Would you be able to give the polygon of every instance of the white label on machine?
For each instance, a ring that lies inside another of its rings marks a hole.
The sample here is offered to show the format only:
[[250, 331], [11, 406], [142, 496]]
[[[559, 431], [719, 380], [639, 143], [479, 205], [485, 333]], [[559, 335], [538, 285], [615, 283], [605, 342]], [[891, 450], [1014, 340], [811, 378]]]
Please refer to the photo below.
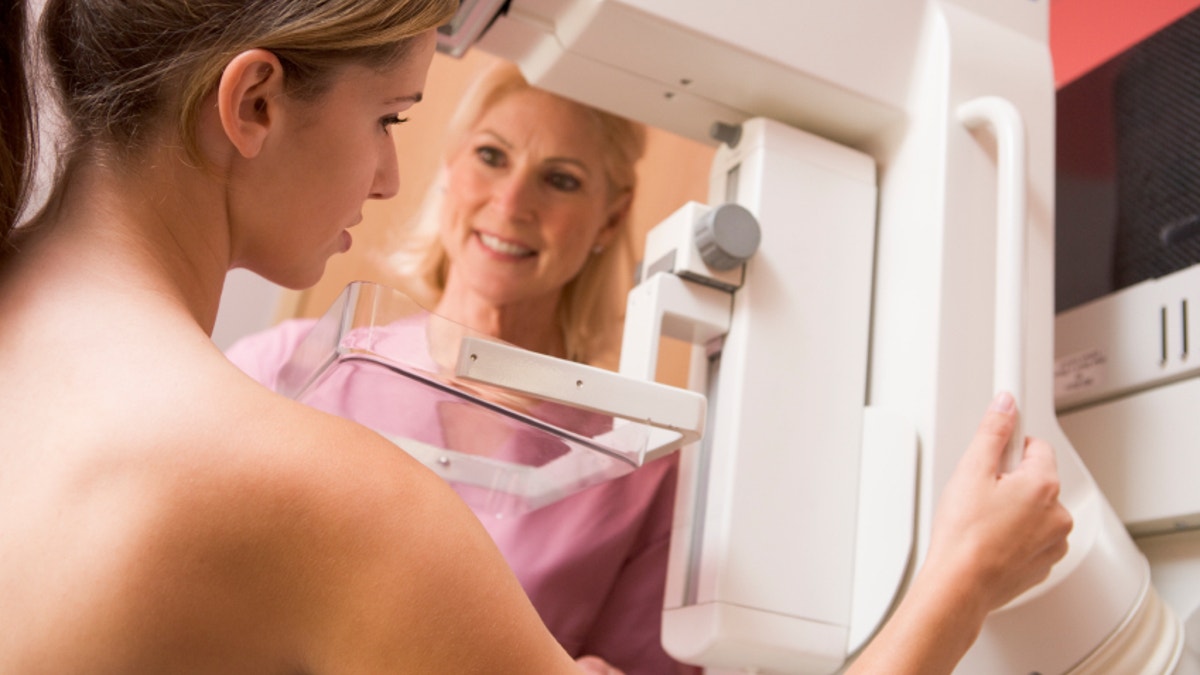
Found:
[[1104, 382], [1108, 357], [1101, 349], [1092, 349], [1061, 357], [1056, 359], [1054, 371], [1055, 393], [1056, 398], [1066, 395], [1086, 391], [1098, 386]]

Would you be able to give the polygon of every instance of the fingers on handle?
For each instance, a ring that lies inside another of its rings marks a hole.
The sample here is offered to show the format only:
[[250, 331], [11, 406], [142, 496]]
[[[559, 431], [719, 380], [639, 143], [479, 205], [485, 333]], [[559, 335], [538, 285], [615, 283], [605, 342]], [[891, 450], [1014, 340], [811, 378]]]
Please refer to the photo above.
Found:
[[1024, 453], [1021, 465], [1040, 474], [1057, 476], [1057, 464], [1054, 449], [1047, 443], [1040, 439], [1031, 437], [1026, 439]]
[[998, 472], [1006, 445], [1015, 428], [1016, 410], [1012, 396], [1006, 392], [1000, 392], [992, 402], [984, 416], [968, 451], [975, 458], [974, 462], [990, 473]]
[[1065, 557], [1069, 549], [1068, 535], [1073, 527], [1073, 520], [1064, 507], [1059, 514], [1055, 514], [1053, 525], [1050, 529], [1050, 543], [1040, 551], [1036, 557], [1039, 564], [1045, 568], [1047, 575], [1051, 567]]

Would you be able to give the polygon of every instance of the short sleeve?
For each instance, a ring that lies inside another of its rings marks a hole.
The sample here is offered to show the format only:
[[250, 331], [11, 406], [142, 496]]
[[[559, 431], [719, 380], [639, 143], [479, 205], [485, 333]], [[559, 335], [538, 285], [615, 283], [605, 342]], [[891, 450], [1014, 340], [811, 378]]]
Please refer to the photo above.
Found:
[[311, 330], [316, 323], [316, 319], [292, 319], [283, 322], [272, 328], [242, 338], [229, 347], [225, 352], [228, 359], [254, 379], [270, 388], [274, 389], [279, 372], [291, 356], [297, 346]]

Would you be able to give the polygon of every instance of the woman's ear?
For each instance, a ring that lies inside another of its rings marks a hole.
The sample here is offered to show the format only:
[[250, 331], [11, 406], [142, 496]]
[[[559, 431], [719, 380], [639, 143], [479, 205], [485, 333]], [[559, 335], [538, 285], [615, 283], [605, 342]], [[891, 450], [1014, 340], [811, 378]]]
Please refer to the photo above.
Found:
[[283, 69], [277, 57], [266, 49], [253, 49], [238, 54], [226, 66], [222, 73], [217, 90], [217, 105], [220, 122], [225, 135], [243, 157], [252, 158], [260, 152], [273, 122], [278, 115], [278, 99], [283, 93]]
[[597, 234], [593, 246], [607, 247], [615, 237], [622, 223], [627, 220], [633, 199], [633, 191], [627, 188], [609, 204], [604, 225]]

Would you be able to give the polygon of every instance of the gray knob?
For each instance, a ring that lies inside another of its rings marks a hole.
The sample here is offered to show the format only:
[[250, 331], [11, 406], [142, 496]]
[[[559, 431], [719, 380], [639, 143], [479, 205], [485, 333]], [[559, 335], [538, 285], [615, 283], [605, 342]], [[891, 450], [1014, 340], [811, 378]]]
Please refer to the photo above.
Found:
[[727, 270], [732, 269], [745, 262], [757, 251], [761, 238], [761, 230], [754, 215], [749, 210], [735, 203], [727, 203], [712, 209], [695, 223], [693, 233], [696, 244], [703, 260], [710, 267], [717, 270]]
[[731, 149], [736, 147], [740, 141], [742, 130], [741, 125], [733, 125], [717, 121], [712, 123], [709, 132], [711, 138], [721, 143], [728, 145]]

